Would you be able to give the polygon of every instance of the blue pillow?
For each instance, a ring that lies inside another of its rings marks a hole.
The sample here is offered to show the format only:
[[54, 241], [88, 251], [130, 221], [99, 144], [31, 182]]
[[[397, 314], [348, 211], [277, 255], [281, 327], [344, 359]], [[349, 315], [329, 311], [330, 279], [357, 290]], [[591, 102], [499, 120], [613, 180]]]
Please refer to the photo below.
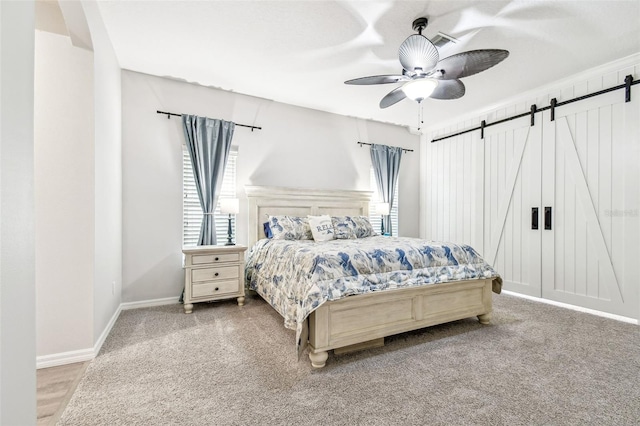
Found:
[[282, 216], [269, 216], [269, 225], [273, 239], [300, 240], [313, 240], [313, 236], [310, 227], [308, 218], [304, 217], [301, 217], [281, 215]]
[[271, 229], [269, 225], [269, 222], [264, 222], [263, 225], [264, 235], [268, 238], [273, 238], [273, 235]]
[[374, 230], [367, 217], [363, 216], [342, 216], [338, 217], [331, 217], [335, 233], [335, 239], [348, 239], [363, 238], [377, 235]]

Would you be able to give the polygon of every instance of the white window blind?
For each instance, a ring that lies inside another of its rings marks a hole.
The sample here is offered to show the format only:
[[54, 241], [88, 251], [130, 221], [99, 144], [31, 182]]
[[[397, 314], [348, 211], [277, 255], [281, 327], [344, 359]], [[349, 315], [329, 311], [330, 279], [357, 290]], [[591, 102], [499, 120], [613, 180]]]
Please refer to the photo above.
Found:
[[[199, 236], [200, 228], [203, 216], [195, 184], [192, 166], [187, 149], [183, 145], [183, 245], [188, 246], [197, 245]], [[222, 198], [236, 198], [236, 170], [237, 150], [232, 150], [229, 155], [225, 169], [221, 190], [218, 201]], [[215, 211], [215, 220], [217, 245], [223, 245], [227, 242], [228, 228], [228, 214], [220, 214], [219, 201]], [[235, 218], [232, 219], [232, 231], [234, 236], [236, 235], [235, 228]]]
[[[377, 204], [382, 203], [382, 197], [378, 191], [373, 166], [370, 169], [370, 185], [371, 189], [374, 193], [369, 206], [369, 218], [374, 230], [379, 234], [381, 230], [381, 216], [377, 212]], [[398, 185], [396, 185], [393, 201], [393, 207], [390, 212], [392, 227], [392, 235], [397, 236], [398, 234], [398, 209], [399, 205], [398, 196]]]

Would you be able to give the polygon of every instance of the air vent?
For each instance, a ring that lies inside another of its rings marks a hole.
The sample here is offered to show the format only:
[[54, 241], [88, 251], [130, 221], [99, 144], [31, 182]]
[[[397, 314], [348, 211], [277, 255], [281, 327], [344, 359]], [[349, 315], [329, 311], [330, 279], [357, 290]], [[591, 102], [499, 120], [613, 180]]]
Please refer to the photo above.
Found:
[[437, 48], [441, 48], [446, 45], [450, 43], [457, 43], [458, 41], [457, 39], [453, 37], [440, 32], [438, 32], [438, 34], [431, 39], [431, 41]]

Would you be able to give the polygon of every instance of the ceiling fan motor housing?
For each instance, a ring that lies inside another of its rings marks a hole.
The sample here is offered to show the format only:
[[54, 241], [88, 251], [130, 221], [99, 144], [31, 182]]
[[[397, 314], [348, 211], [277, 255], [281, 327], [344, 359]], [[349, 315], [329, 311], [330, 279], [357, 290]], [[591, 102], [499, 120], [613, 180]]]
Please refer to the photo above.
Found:
[[413, 30], [416, 31], [420, 34], [422, 34], [422, 30], [426, 28], [428, 23], [428, 19], [425, 17], [421, 17], [414, 20], [412, 26]]

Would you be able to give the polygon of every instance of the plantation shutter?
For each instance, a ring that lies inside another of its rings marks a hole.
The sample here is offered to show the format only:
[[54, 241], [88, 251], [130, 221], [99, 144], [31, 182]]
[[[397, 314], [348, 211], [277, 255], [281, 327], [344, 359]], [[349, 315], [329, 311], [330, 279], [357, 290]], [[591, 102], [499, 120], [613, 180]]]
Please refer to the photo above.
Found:
[[[190, 246], [197, 245], [202, 219], [202, 210], [200, 206], [191, 164], [188, 151], [183, 146], [183, 246]], [[223, 245], [227, 242], [228, 220], [228, 215], [220, 213], [219, 204], [219, 200], [223, 198], [236, 198], [236, 173], [237, 149], [232, 148], [226, 164], [222, 185], [215, 212], [215, 223], [217, 242], [218, 245]], [[235, 220], [232, 221], [233, 234], [235, 235]]]

